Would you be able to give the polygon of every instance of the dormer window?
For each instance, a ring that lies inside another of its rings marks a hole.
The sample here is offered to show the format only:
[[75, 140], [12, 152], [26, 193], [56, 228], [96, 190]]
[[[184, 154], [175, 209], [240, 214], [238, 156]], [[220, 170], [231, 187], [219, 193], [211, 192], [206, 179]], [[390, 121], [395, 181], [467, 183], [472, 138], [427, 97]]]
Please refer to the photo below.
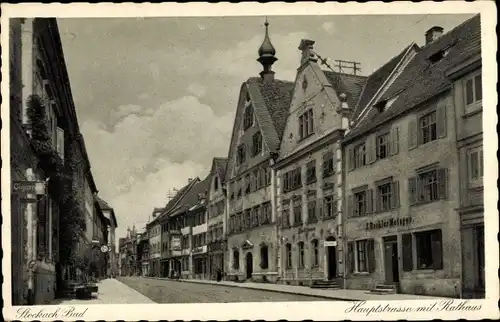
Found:
[[245, 105], [244, 120], [244, 130], [246, 130], [252, 126], [254, 122], [254, 118], [253, 107], [250, 101], [247, 101]]
[[379, 113], [380, 113], [384, 112], [387, 108], [387, 100], [383, 100], [383, 101], [378, 102], [375, 106], [377, 109]]

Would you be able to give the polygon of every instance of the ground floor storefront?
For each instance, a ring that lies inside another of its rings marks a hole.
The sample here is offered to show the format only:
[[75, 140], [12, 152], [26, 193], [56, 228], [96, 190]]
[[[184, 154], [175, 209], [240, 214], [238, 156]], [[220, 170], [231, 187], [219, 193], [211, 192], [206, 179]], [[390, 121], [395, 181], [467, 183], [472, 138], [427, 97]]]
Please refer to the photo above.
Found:
[[156, 259], [150, 259], [149, 264], [149, 268], [150, 276], [160, 277], [161, 271], [161, 263], [159, 258], [154, 258]]
[[211, 279], [217, 279], [217, 275], [218, 273], [224, 276], [224, 244], [221, 242], [215, 242], [217, 243], [212, 243], [208, 245], [208, 274]]
[[438, 214], [431, 213], [406, 217], [385, 215], [360, 218], [348, 218], [345, 228], [345, 236], [347, 243], [347, 289], [373, 289], [381, 285], [393, 287], [398, 293], [452, 297], [460, 297], [461, 254], [459, 226], [457, 220], [453, 220], [455, 215], [451, 209], [449, 213], [443, 211]]
[[210, 276], [208, 272], [208, 256], [207, 252], [202, 254], [196, 254], [192, 256], [192, 278], [197, 279], [208, 279]]
[[485, 294], [485, 254], [484, 231], [484, 214], [481, 212], [475, 212], [471, 213], [465, 213], [461, 215], [462, 251], [462, 298], [484, 298]]
[[147, 261], [142, 261], [141, 266], [142, 264], [142, 276], [150, 276], [149, 273], [150, 275], [149, 268], [149, 262]]

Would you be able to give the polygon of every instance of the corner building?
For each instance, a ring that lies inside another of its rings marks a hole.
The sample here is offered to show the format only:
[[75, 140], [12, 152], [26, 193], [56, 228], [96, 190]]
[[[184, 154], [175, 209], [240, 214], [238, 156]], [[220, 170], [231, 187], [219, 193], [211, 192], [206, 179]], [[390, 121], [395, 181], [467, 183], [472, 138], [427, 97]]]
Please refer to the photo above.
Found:
[[275, 79], [271, 66], [277, 60], [275, 56], [276, 52], [270, 41], [268, 33], [268, 24], [266, 20], [266, 31], [264, 41], [259, 50], [259, 61], [263, 67], [260, 78], [252, 77], [242, 84], [233, 129], [226, 172], [228, 228], [228, 251], [226, 263], [227, 278], [231, 280], [259, 280], [276, 281], [278, 276], [278, 265], [277, 260], [279, 249], [277, 242], [277, 236], [273, 184], [274, 176], [271, 167], [276, 158], [285, 124], [285, 119], [291, 97], [292, 83]]
[[277, 173], [277, 211], [279, 215], [278, 240], [280, 245], [279, 264], [281, 281], [286, 284], [307, 285], [326, 280], [331, 288], [343, 285], [343, 256], [341, 227], [342, 211], [342, 152], [340, 143], [348, 124], [348, 117], [362, 90], [366, 77], [321, 70], [313, 47], [315, 41], [303, 39], [298, 48], [303, 52], [295, 81], [292, 100], [290, 104], [279, 157], [274, 167]]
[[460, 217], [457, 210], [460, 206], [460, 178], [456, 139], [457, 135], [456, 115], [450, 82], [445, 75], [446, 70], [464, 59], [476, 42], [479, 29], [471, 28], [472, 18], [444, 35], [441, 27], [433, 27], [425, 34], [426, 44], [422, 47], [412, 44], [400, 54], [369, 77], [362, 96], [353, 116], [354, 125], [343, 142], [346, 158], [345, 187], [347, 215], [344, 222], [344, 232], [347, 243], [347, 288], [385, 290], [389, 288], [401, 293], [456, 297], [460, 296], [462, 267]]

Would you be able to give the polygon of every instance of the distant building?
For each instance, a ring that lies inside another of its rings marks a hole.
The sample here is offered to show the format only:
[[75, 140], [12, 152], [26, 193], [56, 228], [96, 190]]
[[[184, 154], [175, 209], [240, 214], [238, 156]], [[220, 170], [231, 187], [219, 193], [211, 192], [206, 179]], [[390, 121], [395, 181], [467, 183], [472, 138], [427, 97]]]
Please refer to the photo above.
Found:
[[108, 229], [107, 244], [109, 248], [107, 275], [111, 276], [115, 276], [119, 275], [118, 272], [118, 266], [117, 268], [118, 259], [115, 254], [117, 250], [116, 245], [116, 235], [117, 221], [114, 210], [107, 202], [102, 199], [98, 197], [98, 201], [104, 215], [107, 219], [108, 225]]

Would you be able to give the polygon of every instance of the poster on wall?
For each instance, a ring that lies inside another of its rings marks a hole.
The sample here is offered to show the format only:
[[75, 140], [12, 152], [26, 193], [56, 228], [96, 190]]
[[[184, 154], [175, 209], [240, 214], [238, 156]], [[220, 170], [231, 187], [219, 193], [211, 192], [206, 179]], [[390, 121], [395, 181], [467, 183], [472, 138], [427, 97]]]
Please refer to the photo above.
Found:
[[180, 237], [172, 237], [171, 244], [172, 245], [171, 248], [173, 250], [181, 250], [181, 242]]

